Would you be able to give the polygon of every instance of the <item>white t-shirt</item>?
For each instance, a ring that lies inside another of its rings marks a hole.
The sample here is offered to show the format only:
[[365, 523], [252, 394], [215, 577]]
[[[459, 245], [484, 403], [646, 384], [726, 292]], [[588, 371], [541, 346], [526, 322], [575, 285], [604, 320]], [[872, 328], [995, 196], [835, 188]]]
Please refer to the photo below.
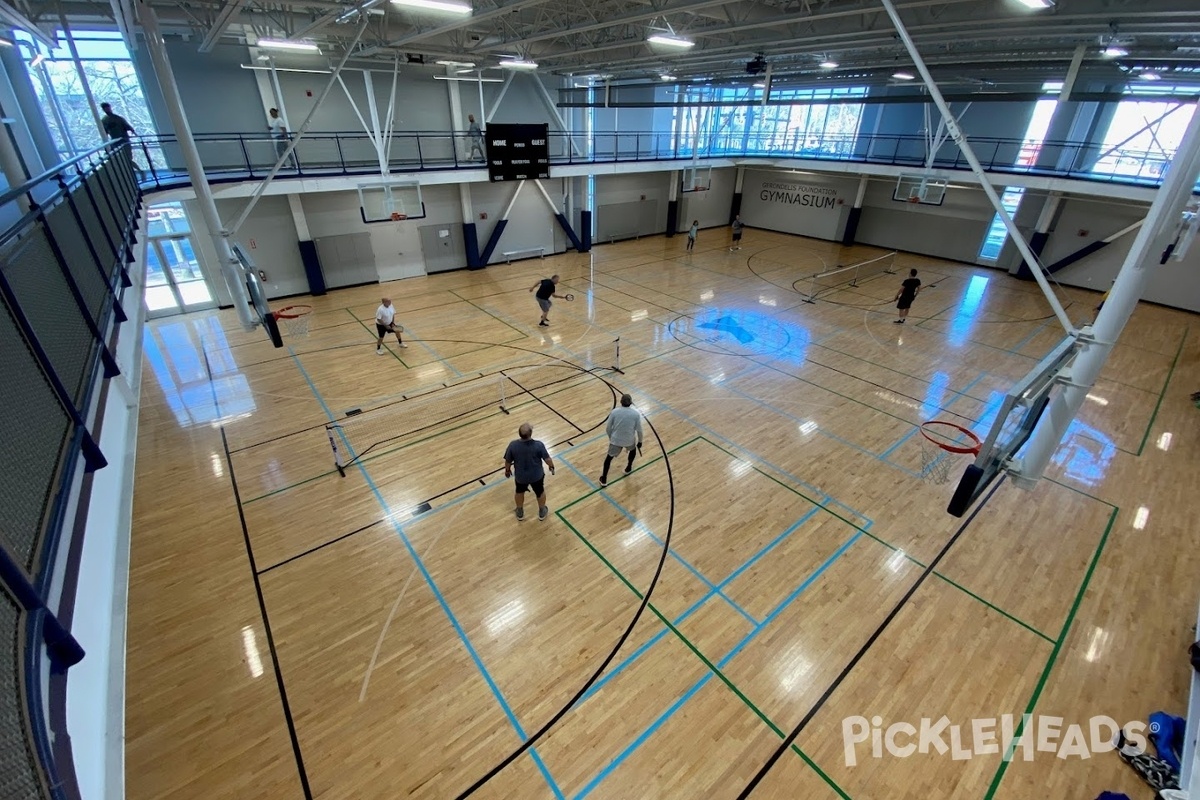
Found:
[[392, 324], [395, 316], [395, 310], [394, 306], [385, 306], [381, 305], [377, 310], [376, 315], [376, 321], [380, 324], [387, 326]]
[[272, 136], [282, 138], [285, 133], [286, 127], [282, 118], [281, 117], [277, 117], [269, 120], [269, 126]]

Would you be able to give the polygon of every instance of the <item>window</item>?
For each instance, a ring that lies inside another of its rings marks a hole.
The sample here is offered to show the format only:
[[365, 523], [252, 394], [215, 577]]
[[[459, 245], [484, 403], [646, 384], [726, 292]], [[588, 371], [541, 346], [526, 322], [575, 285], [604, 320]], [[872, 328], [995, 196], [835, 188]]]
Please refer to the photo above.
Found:
[[[95, 147], [103, 141], [83, 88], [83, 80], [72, 59], [62, 30], [55, 33], [59, 46], [50, 50], [24, 32], [16, 32], [17, 45], [25, 61], [45, 117], [60, 153], [66, 158]], [[97, 104], [105, 102], [111, 103], [115, 112], [126, 118], [138, 134], [154, 136], [156, 132], [130, 54], [118, 31], [74, 31], [72, 35], [81, 60], [83, 74]]]
[[[827, 102], [831, 100], [866, 97], [866, 87], [812, 88], [785, 88], [771, 90], [771, 105], [761, 105], [762, 85], [749, 87], [690, 87], [684, 91], [685, 107], [676, 118], [676, 131], [681, 151], [690, 151], [695, 135], [699, 130], [699, 149], [712, 155], [785, 153], [815, 156], [846, 156], [852, 152], [857, 138], [863, 107], [861, 103]], [[692, 103], [705, 105], [686, 106]]]
[[1103, 141], [1100, 155], [1090, 169], [1095, 173], [1158, 181], [1181, 144], [1184, 133], [1195, 109], [1195, 104], [1183, 101], [1155, 99], [1154, 95], [1200, 93], [1196, 87], [1148, 85], [1131, 85], [1125, 92], [1132, 98], [1119, 102]]

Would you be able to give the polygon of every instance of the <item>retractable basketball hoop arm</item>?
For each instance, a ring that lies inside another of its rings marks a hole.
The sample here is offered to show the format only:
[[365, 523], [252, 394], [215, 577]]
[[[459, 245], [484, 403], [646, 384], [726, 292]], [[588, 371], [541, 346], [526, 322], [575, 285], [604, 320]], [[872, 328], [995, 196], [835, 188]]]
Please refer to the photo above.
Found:
[[1114, 284], [1093, 325], [1082, 330], [1079, 336], [1080, 350], [1073, 360], [1057, 377], [1064, 389], [1053, 397], [1042, 421], [1034, 431], [1021, 458], [1008, 468], [1018, 486], [1030, 488], [1043, 473], [1059, 443], [1096, 380], [1112, 349], [1134, 310], [1155, 267], [1166, 262], [1188, 234], [1187, 226], [1194, 221], [1187, 213], [1193, 190], [1200, 175], [1200, 112], [1192, 116], [1176, 155], [1132, 245]]
[[933, 79], [891, 0], [880, 0], [921, 76], [932, 100], [938, 108], [953, 139], [965, 157], [981, 187], [1004, 224], [1012, 241], [1027, 263], [1059, 322], [1068, 334], [1074, 332], [1074, 328], [1045, 277], [1043, 267], [1026, 242], [1002, 202]]

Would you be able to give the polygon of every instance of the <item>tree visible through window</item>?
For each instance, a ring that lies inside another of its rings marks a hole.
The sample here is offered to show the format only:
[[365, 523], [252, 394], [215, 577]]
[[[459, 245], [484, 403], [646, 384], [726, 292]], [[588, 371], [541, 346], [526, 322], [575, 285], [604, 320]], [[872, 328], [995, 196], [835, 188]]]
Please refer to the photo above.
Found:
[[[104, 141], [88, 103], [80, 75], [72, 59], [64, 34], [60, 29], [56, 37], [58, 46], [50, 50], [24, 33], [17, 33], [17, 40], [46, 119], [57, 146], [65, 158], [91, 149]], [[73, 36], [87, 81], [97, 104], [109, 102], [116, 113], [126, 118], [139, 135], [152, 136], [156, 133], [131, 56], [118, 31], [73, 31]]]

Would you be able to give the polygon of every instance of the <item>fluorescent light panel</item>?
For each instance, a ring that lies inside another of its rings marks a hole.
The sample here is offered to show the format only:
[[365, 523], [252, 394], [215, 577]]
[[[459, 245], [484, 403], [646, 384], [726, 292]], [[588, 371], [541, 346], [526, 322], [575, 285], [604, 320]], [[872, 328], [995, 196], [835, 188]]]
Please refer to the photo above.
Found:
[[473, 10], [469, 4], [449, 0], [390, 0], [393, 4], [405, 7], [449, 13], [470, 14]]
[[503, 68], [512, 69], [522, 69], [535, 70], [538, 66], [537, 62], [519, 59], [500, 60], [499, 66]]
[[668, 74], [660, 75], [661, 81], [672, 81], [676, 80], [676, 76]]
[[1156, 72], [1150, 71], [1143, 71], [1138, 76], [1141, 80], [1150, 81], [1156, 81], [1161, 80], [1161, 75]]
[[320, 53], [320, 49], [315, 43], [308, 42], [274, 39], [264, 38], [257, 41], [256, 46], [270, 49], [274, 49]]
[[903, 71], [899, 71], [892, 74], [892, 78], [900, 80], [914, 80], [915, 76], [908, 72]]
[[1116, 58], [1123, 57], [1128, 55], [1128, 50], [1120, 45], [1110, 44], [1102, 51], [1102, 56], [1109, 58]]
[[647, 37], [647, 42], [662, 45], [684, 48], [689, 48], [694, 46], [696, 42], [679, 37], [663, 34], [655, 34]]
[[820, 62], [819, 66], [824, 69], [836, 69], [839, 65], [837, 62], [829, 59], [827, 59], [821, 62]]
[[463, 62], [443, 59], [435, 62], [438, 65], [471, 69], [475, 67], [475, 62]]
[[1019, 3], [1027, 8], [1036, 9], [1052, 8], [1055, 4], [1054, 0], [1018, 0]]

